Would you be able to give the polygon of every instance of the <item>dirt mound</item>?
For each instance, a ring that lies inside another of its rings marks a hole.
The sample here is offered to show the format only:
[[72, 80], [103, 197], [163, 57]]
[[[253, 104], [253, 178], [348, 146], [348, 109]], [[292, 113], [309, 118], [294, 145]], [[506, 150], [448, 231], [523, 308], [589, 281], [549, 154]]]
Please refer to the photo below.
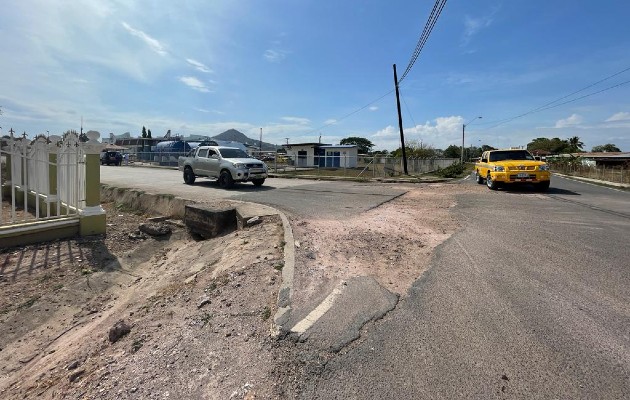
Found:
[[[4, 295], [0, 300], [0, 393], [2, 398], [99, 398], [103, 399], [144, 398], [221, 398], [269, 395], [273, 389], [267, 378], [275, 342], [270, 336], [282, 264], [282, 228], [280, 219], [265, 217], [263, 223], [212, 240], [194, 241], [182, 225], [172, 224], [170, 235], [153, 237], [138, 230], [148, 217], [119, 209], [106, 203], [108, 231], [105, 237], [79, 238], [4, 250], [0, 254], [1, 288]], [[121, 321], [127, 328], [113, 343], [108, 332]]]

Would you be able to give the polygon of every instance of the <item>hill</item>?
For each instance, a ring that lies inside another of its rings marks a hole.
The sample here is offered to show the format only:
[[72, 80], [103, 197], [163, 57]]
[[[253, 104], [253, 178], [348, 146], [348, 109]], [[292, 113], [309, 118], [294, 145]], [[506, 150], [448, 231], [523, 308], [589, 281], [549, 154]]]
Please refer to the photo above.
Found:
[[[259, 147], [259, 140], [250, 138], [241, 132], [234, 129], [230, 129], [218, 135], [212, 137], [212, 139], [228, 141], [234, 141], [239, 142], [244, 144]], [[277, 147], [276, 145], [262, 141], [262, 151], [275, 151]]]

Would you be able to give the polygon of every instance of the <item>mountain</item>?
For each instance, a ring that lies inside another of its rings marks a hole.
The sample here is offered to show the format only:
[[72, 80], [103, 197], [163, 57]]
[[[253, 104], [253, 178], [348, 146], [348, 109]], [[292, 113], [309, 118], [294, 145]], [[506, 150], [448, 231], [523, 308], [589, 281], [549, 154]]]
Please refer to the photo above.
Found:
[[233, 141], [240, 142], [246, 144], [253, 144], [254, 140], [247, 137], [246, 135], [239, 131], [234, 129], [230, 129], [222, 133], [213, 137], [213, 139], [229, 141]]
[[[228, 141], [234, 141], [239, 142], [244, 144], [259, 147], [259, 140], [250, 138], [241, 132], [234, 129], [230, 129], [220, 134], [212, 137], [212, 139]], [[262, 144], [262, 151], [275, 151], [277, 147], [275, 144], [267, 143], [263, 141]]]

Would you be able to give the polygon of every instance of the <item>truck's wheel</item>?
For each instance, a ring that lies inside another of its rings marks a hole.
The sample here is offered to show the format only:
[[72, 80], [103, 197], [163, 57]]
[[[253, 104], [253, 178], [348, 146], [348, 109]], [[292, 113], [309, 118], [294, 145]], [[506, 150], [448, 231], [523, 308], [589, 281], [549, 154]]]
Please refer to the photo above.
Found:
[[475, 171], [476, 182], [481, 185], [482, 184], [484, 183], [484, 180], [480, 175], [478, 171]]
[[231, 175], [229, 171], [224, 170], [221, 173], [218, 180], [220, 187], [226, 189], [230, 188], [233, 186], [234, 182]]
[[499, 185], [498, 183], [493, 180], [492, 181], [491, 175], [492, 174], [488, 173], [486, 180], [487, 187], [492, 190], [497, 190]]
[[548, 190], [550, 186], [550, 181], [544, 181], [539, 183], [535, 185], [535, 187], [537, 191], [542, 192], [544, 192]]
[[264, 177], [263, 179], [253, 179], [252, 181], [254, 185], [260, 187], [258, 186], [262, 186], [265, 181]]
[[183, 174], [184, 182], [189, 185], [195, 184], [194, 183], [196, 178], [192, 170], [193, 169], [189, 167], [185, 167]]

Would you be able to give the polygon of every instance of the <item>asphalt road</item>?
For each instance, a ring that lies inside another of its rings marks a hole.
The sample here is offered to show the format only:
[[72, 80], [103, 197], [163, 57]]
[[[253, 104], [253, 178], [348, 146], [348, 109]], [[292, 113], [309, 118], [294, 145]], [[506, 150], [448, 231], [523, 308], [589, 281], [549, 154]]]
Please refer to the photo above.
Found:
[[225, 199], [253, 202], [272, 206], [280, 209], [291, 216], [305, 218], [313, 216], [324, 216], [332, 218], [339, 218], [361, 213], [404, 194], [406, 190], [395, 184], [369, 184], [357, 182], [343, 182], [268, 178], [262, 187], [256, 187], [251, 183], [236, 184], [233, 189], [225, 190], [220, 188], [216, 181], [199, 177], [194, 185], [186, 185], [183, 181], [182, 173], [174, 169], [134, 167], [101, 166], [101, 182], [112, 186], [133, 188], [155, 194], [168, 193], [184, 198], [202, 202]]
[[439, 247], [430, 268], [413, 286], [407, 298], [381, 320], [364, 328], [362, 339], [331, 358], [320, 372], [306, 377], [299, 397], [307, 399], [364, 399], [459, 398], [472, 399], [509, 398], [544, 399], [629, 399], [630, 394], [630, 194], [555, 177], [548, 195], [523, 190], [491, 192], [461, 196], [455, 212], [464, 222], [464, 228]]

